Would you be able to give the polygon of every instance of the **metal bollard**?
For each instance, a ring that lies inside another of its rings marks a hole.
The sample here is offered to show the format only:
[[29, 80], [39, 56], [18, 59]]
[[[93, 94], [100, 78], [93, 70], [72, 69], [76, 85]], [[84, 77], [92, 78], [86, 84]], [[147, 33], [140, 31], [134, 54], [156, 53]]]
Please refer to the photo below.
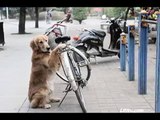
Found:
[[142, 12], [144, 13], [140, 13], [139, 17], [139, 21], [140, 33], [139, 40], [138, 55], [138, 93], [141, 94], [146, 94], [147, 92], [147, 53], [148, 37], [148, 23], [142, 20], [145, 19], [146, 19], [147, 13], [148, 12]]
[[121, 33], [120, 47], [120, 70], [122, 71], [126, 71], [126, 34], [125, 33]]
[[2, 44], [4, 46], [5, 43], [4, 36], [3, 23], [4, 22], [0, 22], [0, 44]]
[[135, 31], [135, 25], [129, 25], [128, 28], [128, 32], [129, 30], [128, 35], [128, 79], [129, 81], [133, 81], [135, 78], [135, 61], [134, 63], [135, 59], [135, 51], [134, 53], [135, 49], [135, 41], [134, 37]]
[[158, 17], [157, 22], [157, 40], [156, 43], [157, 41], [156, 48], [156, 72], [155, 87], [155, 112], [160, 112], [160, 12], [158, 13], [157, 14]]

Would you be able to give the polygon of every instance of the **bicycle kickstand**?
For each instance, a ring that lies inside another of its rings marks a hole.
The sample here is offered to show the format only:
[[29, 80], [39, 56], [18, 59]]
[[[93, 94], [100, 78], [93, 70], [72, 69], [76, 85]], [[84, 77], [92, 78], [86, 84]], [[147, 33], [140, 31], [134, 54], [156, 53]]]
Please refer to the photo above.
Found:
[[66, 93], [59, 104], [58, 107], [60, 107], [60, 106], [66, 97], [69, 91], [71, 91], [71, 85], [69, 83], [65, 89], [66, 90], [62, 92], [66, 92]]

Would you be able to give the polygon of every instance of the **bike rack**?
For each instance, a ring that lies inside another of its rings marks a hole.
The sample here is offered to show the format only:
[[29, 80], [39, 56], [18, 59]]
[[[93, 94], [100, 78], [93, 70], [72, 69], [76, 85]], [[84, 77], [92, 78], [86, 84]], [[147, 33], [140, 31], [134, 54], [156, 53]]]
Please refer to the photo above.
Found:
[[[144, 19], [141, 21], [142, 24], [146, 26], [148, 23], [157, 24], [157, 37], [156, 52], [156, 63], [155, 70], [156, 68], [155, 73], [156, 73], [155, 78], [155, 112], [160, 112], [160, 12], [158, 13], [157, 14], [158, 18], [157, 21], [153, 21]], [[147, 41], [147, 38], [143, 38], [144, 40], [142, 41]], [[146, 71], [147, 69], [144, 69], [144, 72], [147, 73], [147, 71]], [[146, 37], [147, 35], [147, 33], [149, 32], [145, 31]], [[147, 51], [144, 51], [146, 55], [147, 55]], [[145, 83], [146, 81], [146, 73], [145, 75]], [[144, 68], [147, 68], [147, 65], [145, 65]], [[145, 14], [147, 13], [143, 13], [141, 14]]]
[[141, 21], [143, 22], [152, 23], [153, 24], [157, 24], [157, 21], [149, 20], [148, 20], [145, 19]]
[[[156, 53], [156, 65], [155, 67], [156, 71], [155, 76], [155, 112], [160, 112], [160, 11], [158, 14], [157, 12], [158, 19], [157, 17], [157, 21], [149, 20], [147, 20], [145, 16], [147, 16], [148, 13], [146, 12], [141, 12], [139, 15], [139, 28], [140, 26], [139, 37], [138, 54], [138, 93], [142, 95], [145, 94], [147, 94], [147, 54], [148, 36], [148, 23], [155, 24], [157, 24], [157, 36]], [[133, 35], [132, 38], [130, 33], [131, 31], [131, 26], [129, 26], [128, 31], [129, 29], [128, 39], [128, 43], [129, 43], [128, 47], [129, 51], [128, 50], [129, 58], [128, 64], [129, 70], [129, 72], [128, 77], [129, 75], [129, 81], [135, 80], [134, 79], [134, 43], [135, 45], [134, 40], [135, 42]], [[131, 34], [135, 35], [134, 32]], [[126, 59], [123, 59], [123, 63], [125, 60]], [[124, 54], [122, 53], [121, 53], [122, 55]]]
[[140, 13], [139, 16], [139, 21], [140, 33], [139, 37], [138, 56], [138, 93], [141, 94], [146, 94], [147, 92], [147, 54], [148, 38], [148, 23], [143, 21], [147, 18], [144, 17], [147, 16], [147, 12], [142, 12], [144, 13]]
[[157, 14], [158, 17], [157, 22], [158, 20], [157, 25], [157, 37], [156, 52], [156, 71], [155, 69], [156, 73], [155, 86], [155, 97], [156, 95], [155, 100], [155, 110], [156, 112], [160, 112], [160, 21], [159, 23], [160, 19], [160, 13]]

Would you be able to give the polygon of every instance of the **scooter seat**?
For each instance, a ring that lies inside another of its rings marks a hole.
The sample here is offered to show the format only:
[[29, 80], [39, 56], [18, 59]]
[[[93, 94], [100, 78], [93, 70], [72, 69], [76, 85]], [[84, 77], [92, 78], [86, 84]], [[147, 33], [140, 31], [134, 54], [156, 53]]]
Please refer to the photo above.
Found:
[[106, 35], [106, 33], [104, 31], [92, 29], [91, 31], [93, 32], [100, 37], [105, 37]]

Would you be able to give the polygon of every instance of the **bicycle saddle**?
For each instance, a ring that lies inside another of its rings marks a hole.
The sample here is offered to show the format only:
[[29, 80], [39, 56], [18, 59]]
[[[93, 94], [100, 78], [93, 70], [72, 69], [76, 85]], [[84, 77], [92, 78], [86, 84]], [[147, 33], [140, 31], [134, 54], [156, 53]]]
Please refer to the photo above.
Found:
[[62, 42], [63, 43], [64, 43], [70, 40], [70, 36], [59, 36], [61, 37], [57, 37], [55, 40], [56, 43], [58, 44]]
[[104, 31], [92, 29], [91, 31], [93, 32], [100, 37], [105, 37], [106, 35], [106, 33]]

